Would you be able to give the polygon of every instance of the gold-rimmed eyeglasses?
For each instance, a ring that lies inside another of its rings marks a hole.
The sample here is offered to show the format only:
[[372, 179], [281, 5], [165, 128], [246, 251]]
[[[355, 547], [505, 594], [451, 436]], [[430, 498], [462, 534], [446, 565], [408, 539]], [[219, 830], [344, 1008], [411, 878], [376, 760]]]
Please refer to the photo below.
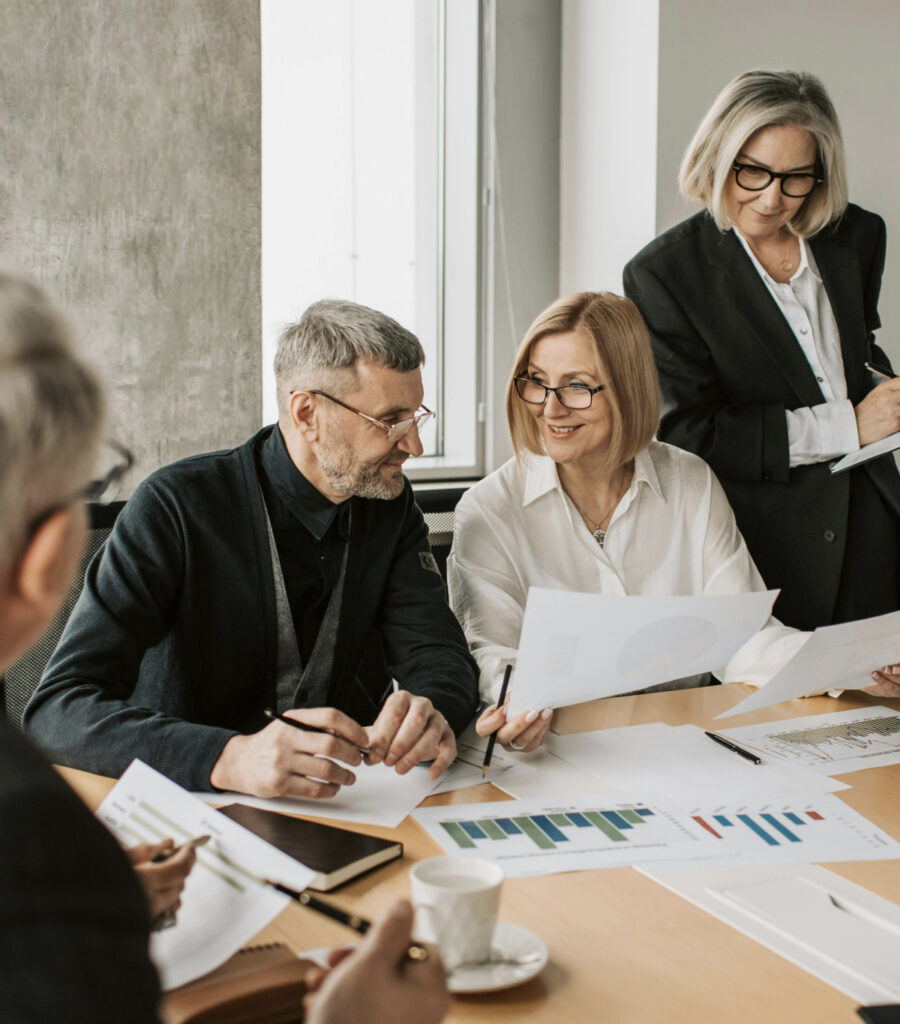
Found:
[[393, 423], [388, 423], [376, 418], [321, 390], [309, 389], [310, 393], [319, 395], [352, 412], [373, 424], [386, 431], [388, 442], [393, 443], [400, 440], [407, 435], [414, 425], [420, 431], [436, 414], [423, 405], [413, 416]]

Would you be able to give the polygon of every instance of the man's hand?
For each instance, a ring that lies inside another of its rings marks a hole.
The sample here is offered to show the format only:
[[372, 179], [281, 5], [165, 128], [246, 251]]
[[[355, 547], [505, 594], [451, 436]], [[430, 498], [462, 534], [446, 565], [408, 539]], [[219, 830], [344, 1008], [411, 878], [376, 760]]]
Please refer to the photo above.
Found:
[[444, 718], [434, 707], [429, 699], [401, 690], [390, 695], [373, 725], [368, 727], [368, 739], [363, 745], [371, 749], [366, 763], [375, 764], [383, 761], [386, 766], [395, 768], [398, 774], [404, 774], [422, 761], [433, 760], [429, 776], [435, 780], [447, 769], [456, 757], [456, 741], [452, 730]]
[[552, 718], [552, 709], [544, 709], [540, 712], [533, 710], [525, 710], [508, 722], [506, 711], [508, 699], [502, 708], [492, 705], [485, 709], [474, 724], [478, 736], [488, 736], [496, 732], [498, 741], [504, 749], [519, 752], [532, 752], [541, 746], [549, 729]]
[[308, 999], [307, 1024], [345, 1024], [357, 1021], [369, 1024], [394, 1024], [399, 1021], [420, 1024], [436, 1024], [444, 1018], [450, 1003], [443, 967], [437, 954], [424, 961], [412, 961], [405, 955], [411, 940], [412, 910], [408, 902], [400, 900], [368, 933], [356, 952], [342, 958], [324, 979], [316, 994]]
[[284, 716], [327, 730], [328, 734], [302, 731], [279, 721], [274, 721], [258, 732], [247, 736], [235, 736], [226, 743], [210, 774], [210, 782], [217, 789], [235, 791], [266, 798], [284, 796], [324, 799], [335, 795], [343, 785], [352, 785], [356, 777], [335, 761], [358, 767], [363, 758], [357, 748], [369, 746], [366, 732], [353, 720], [334, 708], [289, 709]]
[[873, 389], [854, 409], [860, 446], [877, 441], [900, 430], [900, 378], [894, 378], [883, 382]]
[[883, 667], [879, 670], [872, 672], [873, 683], [862, 688], [863, 691], [872, 695], [885, 698], [900, 698], [900, 665], [889, 665]]
[[180, 899], [186, 879], [197, 860], [194, 846], [186, 845], [161, 862], [153, 864], [153, 858], [161, 854], [166, 854], [175, 849], [174, 840], [168, 839], [158, 844], [140, 844], [125, 850], [137, 874], [146, 895], [152, 920], [167, 911], [176, 911], [180, 905]]

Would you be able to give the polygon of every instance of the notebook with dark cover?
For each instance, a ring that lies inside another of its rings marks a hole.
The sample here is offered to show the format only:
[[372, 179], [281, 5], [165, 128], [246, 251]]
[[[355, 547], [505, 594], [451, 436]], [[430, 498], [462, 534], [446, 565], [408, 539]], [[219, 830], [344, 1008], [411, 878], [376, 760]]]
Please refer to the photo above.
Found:
[[219, 811], [317, 873], [307, 887], [317, 891], [329, 891], [374, 868], [402, 856], [402, 843], [374, 837], [299, 818], [238, 803], [219, 808]]

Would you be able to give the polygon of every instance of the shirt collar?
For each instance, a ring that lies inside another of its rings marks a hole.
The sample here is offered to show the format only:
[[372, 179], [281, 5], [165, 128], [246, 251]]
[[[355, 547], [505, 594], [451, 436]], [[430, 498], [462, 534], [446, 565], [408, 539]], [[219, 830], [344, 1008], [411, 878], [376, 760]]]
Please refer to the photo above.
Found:
[[307, 480], [290, 458], [280, 427], [276, 424], [263, 444], [260, 455], [262, 468], [278, 497], [291, 514], [303, 524], [319, 541], [336, 520], [342, 536], [347, 536], [347, 519], [350, 502], [335, 504], [323, 495]]
[[[821, 283], [821, 277], [810, 248], [806, 240], [802, 237], [798, 236], [800, 259], [797, 269], [792, 275], [790, 280], [793, 281], [800, 278], [807, 269], [817, 281]], [[756, 257], [745, 238], [737, 228], [733, 228], [735, 234], [741, 243], [758, 273], [763, 279], [772, 283], [773, 285], [777, 283], [768, 273]]]
[[[538, 455], [524, 451], [521, 456], [524, 475], [522, 506], [526, 507], [544, 495], [554, 490], [563, 493], [556, 465], [547, 455]], [[650, 448], [645, 448], [636, 455], [634, 461], [634, 475], [626, 495], [636, 493], [638, 486], [645, 483], [661, 500], [666, 501], [656, 470]]]

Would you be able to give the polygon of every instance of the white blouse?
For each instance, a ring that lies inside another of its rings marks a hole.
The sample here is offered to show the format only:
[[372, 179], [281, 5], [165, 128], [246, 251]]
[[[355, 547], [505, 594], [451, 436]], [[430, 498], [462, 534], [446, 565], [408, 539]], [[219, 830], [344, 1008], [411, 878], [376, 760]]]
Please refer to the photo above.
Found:
[[811, 249], [805, 239], [799, 237], [800, 259], [798, 267], [787, 283], [776, 282], [766, 271], [740, 233], [735, 231], [753, 265], [788, 323], [807, 359], [826, 401], [815, 406], [786, 411], [789, 447], [789, 463], [791, 467], [826, 461], [859, 449], [858, 433], [853, 404], [848, 398], [839, 333], [829, 299]]
[[[666, 596], [745, 593], [766, 589], [745, 545], [724, 492], [706, 463], [686, 451], [655, 441], [636, 457], [633, 481], [614, 512], [601, 549], [559, 483], [556, 465], [549, 457], [523, 453], [520, 464], [514, 459], [475, 485], [462, 498], [455, 512], [454, 541], [447, 568], [451, 602], [479, 666], [481, 696], [488, 701], [496, 701], [504, 666], [514, 663], [529, 586], [605, 594]], [[718, 675], [726, 682], [765, 683], [803, 645], [809, 634], [787, 628], [773, 618], [740, 650]]]

